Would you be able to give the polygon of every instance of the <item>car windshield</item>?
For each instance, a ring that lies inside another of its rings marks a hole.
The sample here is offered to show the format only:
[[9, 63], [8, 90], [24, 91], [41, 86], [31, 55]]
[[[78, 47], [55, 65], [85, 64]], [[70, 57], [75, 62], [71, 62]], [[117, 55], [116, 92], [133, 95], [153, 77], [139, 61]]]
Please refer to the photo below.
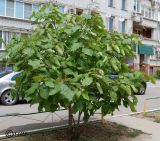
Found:
[[1, 78], [6, 75], [10, 73], [11, 72], [0, 72], [0, 78]]

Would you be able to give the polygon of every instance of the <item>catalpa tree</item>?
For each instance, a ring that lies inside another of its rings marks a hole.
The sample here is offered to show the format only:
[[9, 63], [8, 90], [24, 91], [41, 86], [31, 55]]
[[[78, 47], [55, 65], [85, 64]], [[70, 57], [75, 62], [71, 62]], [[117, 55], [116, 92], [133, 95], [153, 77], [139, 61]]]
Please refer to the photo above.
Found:
[[[98, 13], [77, 15], [67, 14], [61, 13], [56, 6], [52, 5], [50, 8], [49, 12], [45, 12], [47, 6], [43, 6], [38, 13], [33, 13], [32, 19], [34, 19], [33, 23], [38, 27], [29, 36], [13, 38], [7, 48], [9, 58], [8, 63], [15, 63], [15, 71], [22, 71], [16, 82], [16, 86], [21, 95], [24, 96], [27, 101], [31, 101], [31, 104], [39, 104], [38, 111], [46, 111], [53, 112], [62, 107], [69, 110], [69, 130], [71, 134], [70, 139], [77, 139], [78, 135], [75, 129], [75, 125], [79, 126], [81, 115], [86, 123], [93, 114], [100, 108], [103, 115], [111, 114], [122, 104], [126, 107], [130, 107], [133, 112], [137, 103], [137, 99], [134, 94], [141, 85], [141, 82], [145, 81], [146, 77], [144, 77], [143, 73], [136, 71], [129, 73], [129, 69], [126, 63], [126, 58], [131, 58], [135, 57], [133, 46], [138, 43], [138, 39], [136, 35], [128, 35], [115, 32], [107, 32], [102, 19]], [[115, 79], [111, 79], [111, 75], [113, 72], [118, 74]], [[78, 113], [78, 119], [74, 120], [74, 114]]]

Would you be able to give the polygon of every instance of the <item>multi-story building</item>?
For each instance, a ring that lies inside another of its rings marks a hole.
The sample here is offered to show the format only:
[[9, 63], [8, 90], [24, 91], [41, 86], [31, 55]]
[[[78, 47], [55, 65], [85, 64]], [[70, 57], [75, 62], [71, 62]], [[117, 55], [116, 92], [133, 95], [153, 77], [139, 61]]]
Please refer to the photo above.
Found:
[[[160, 65], [160, 60], [158, 60], [160, 56], [158, 46], [160, 45], [159, 42], [160, 37], [158, 37], [158, 27], [159, 29], [158, 22], [158, 17], [159, 7], [154, 5], [151, 0], [0, 0], [0, 35], [7, 44], [13, 35], [21, 35], [26, 34], [34, 28], [31, 24], [29, 17], [33, 11], [38, 11], [42, 3], [52, 2], [57, 4], [62, 12], [67, 12], [75, 14], [79, 14], [83, 13], [88, 12], [89, 9], [93, 10], [98, 9], [102, 16], [107, 30], [113, 31], [117, 31], [121, 33], [130, 34], [135, 33], [139, 34], [142, 39], [142, 48], [137, 47], [137, 59], [131, 60], [129, 62], [130, 65], [133, 65], [139, 69], [142, 63], [148, 65], [148, 69], [147, 71], [151, 70], [151, 72], [156, 70]], [[0, 61], [5, 55], [5, 45], [3, 42], [0, 46]]]
[[142, 43], [141, 47], [137, 47], [137, 59], [135, 60], [135, 64], [137, 68], [139, 68], [143, 70], [148, 74], [152, 74], [158, 70], [160, 70], [160, 0], [134, 0], [134, 11], [132, 12], [133, 26], [133, 33], [139, 34], [139, 35], [141, 39]]
[[4, 41], [6, 43], [0, 43], [0, 70], [4, 69], [5, 65], [4, 67], [3, 59], [5, 58], [6, 55], [5, 52], [5, 46], [14, 35], [18, 36], [20, 35], [27, 34], [32, 30], [33, 26], [32, 26], [30, 21], [29, 18], [32, 13], [32, 11], [36, 11], [39, 9], [39, 5], [38, 4], [33, 2], [31, 3], [28, 1], [6, 0], [0, 0], [0, 36]]

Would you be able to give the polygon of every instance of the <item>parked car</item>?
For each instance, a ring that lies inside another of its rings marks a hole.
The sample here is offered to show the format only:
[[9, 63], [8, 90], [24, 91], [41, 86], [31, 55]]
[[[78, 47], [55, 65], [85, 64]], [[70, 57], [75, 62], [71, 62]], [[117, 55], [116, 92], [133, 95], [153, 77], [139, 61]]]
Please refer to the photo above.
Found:
[[18, 96], [18, 93], [17, 96], [15, 97], [14, 98], [11, 94], [11, 90], [15, 90], [14, 89], [13, 85], [17, 82], [16, 81], [15, 82], [16, 78], [19, 74], [19, 72], [13, 72], [11, 73], [10, 73], [1, 77], [0, 80], [0, 99], [2, 103], [2, 104], [7, 105], [13, 105], [17, 103], [18, 101], [18, 100], [22, 99]]
[[[146, 91], [147, 87], [147, 82], [142, 82], [141, 86], [138, 91], [137, 93], [134, 94], [140, 95], [144, 95]], [[110, 79], [116, 79], [118, 76], [118, 74], [112, 74], [111, 76], [110, 74]]]
[[0, 78], [12, 72], [7, 71], [3, 71], [1, 72], [0, 73]]
[[[15, 89], [14, 86], [16, 82], [15, 79], [16, 81], [16, 77], [21, 73], [19, 72], [13, 72], [8, 74], [8, 72], [2, 72], [4, 73], [0, 73], [0, 99], [2, 103], [2, 104], [7, 105], [13, 105], [17, 103], [18, 101], [23, 99], [23, 98], [18, 96], [18, 93], [16, 97], [13, 97], [11, 94], [11, 90], [14, 90]], [[142, 95], [144, 95], [146, 90], [147, 85], [146, 82], [143, 82], [142, 85], [137, 94]], [[117, 75], [110, 75], [110, 79], [115, 79], [119, 76]]]
[[144, 95], [146, 91], [147, 87], [147, 82], [143, 82], [141, 85], [141, 86], [137, 94], [142, 95]]

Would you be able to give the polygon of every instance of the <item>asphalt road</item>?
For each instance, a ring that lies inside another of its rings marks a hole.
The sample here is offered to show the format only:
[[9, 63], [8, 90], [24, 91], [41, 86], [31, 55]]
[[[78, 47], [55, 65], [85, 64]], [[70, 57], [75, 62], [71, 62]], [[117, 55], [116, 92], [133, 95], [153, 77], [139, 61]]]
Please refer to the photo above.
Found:
[[[67, 111], [57, 111], [59, 112], [51, 113], [45, 113], [30, 115], [16, 116], [0, 117], [0, 130], [0, 134], [4, 134], [5, 130], [7, 129], [11, 129], [15, 131], [23, 131], [37, 129], [46, 127], [50, 127], [61, 124], [66, 123], [67, 115]], [[138, 104], [137, 104], [136, 108], [138, 112], [143, 111], [144, 107], [144, 101], [146, 98], [147, 102], [147, 110], [160, 109], [160, 84], [160, 80], [159, 82], [158, 80], [156, 85], [154, 85], [150, 83], [147, 84], [147, 90], [145, 95], [139, 95], [137, 96], [138, 100]], [[38, 106], [36, 105], [30, 107], [30, 105], [25, 103], [19, 103], [19, 104], [12, 106], [6, 106], [0, 105], [0, 116], [2, 115], [13, 114], [21, 114], [38, 112], [37, 109]], [[121, 115], [131, 113], [131, 109], [127, 109], [122, 106], [120, 106], [120, 109], [113, 114], [116, 115]], [[96, 118], [99, 118], [100, 116], [101, 115], [96, 115]], [[159, 98], [155, 99], [149, 99], [152, 98], [157, 98], [155, 97], [159, 97]]]

